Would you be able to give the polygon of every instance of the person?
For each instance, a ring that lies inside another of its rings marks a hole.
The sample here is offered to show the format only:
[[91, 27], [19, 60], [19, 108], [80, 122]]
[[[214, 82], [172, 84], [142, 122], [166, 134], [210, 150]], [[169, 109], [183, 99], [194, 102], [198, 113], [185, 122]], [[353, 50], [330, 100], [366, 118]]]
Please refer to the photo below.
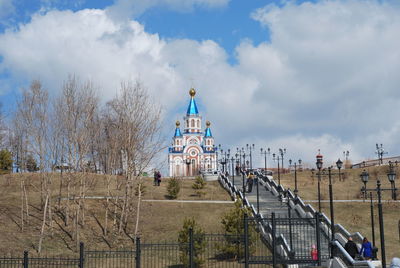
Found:
[[362, 246], [359, 253], [361, 255], [366, 259], [369, 260], [372, 258], [372, 246], [370, 242], [368, 241], [366, 237], [364, 237], [362, 244]]
[[158, 182], [158, 174], [157, 170], [154, 170], [154, 186], [157, 186]]
[[344, 247], [348, 254], [354, 259], [358, 253], [358, 249], [356, 244], [352, 239], [352, 237], [349, 237], [347, 242]]
[[160, 171], [157, 171], [157, 186], [160, 186], [161, 180], [161, 175]]
[[311, 258], [313, 261], [317, 261], [318, 259], [318, 250], [317, 250], [315, 245], [313, 244], [311, 247], [311, 253], [310, 251], [311, 257]]
[[239, 165], [236, 165], [235, 171], [236, 169], [236, 175], [239, 175], [240, 173], [240, 169]]
[[251, 193], [252, 191], [253, 183], [254, 181], [253, 174], [250, 172], [247, 178], [248, 192]]

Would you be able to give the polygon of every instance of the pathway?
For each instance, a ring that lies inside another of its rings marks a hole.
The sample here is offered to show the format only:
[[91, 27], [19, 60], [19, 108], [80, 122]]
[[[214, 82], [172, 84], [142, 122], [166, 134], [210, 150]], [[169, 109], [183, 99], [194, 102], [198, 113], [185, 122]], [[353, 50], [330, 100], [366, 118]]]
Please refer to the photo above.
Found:
[[[277, 218], [289, 218], [289, 207], [287, 203], [281, 201], [279, 197], [275, 195], [266, 188], [260, 182], [259, 187], [259, 207], [260, 213], [263, 218], [267, 218], [271, 217], [271, 213], [274, 212]], [[293, 241], [292, 246], [296, 256], [303, 256], [308, 259], [312, 244], [316, 244], [316, 236], [315, 225], [310, 224], [310, 225], [306, 227], [294, 226], [294, 223], [291, 227]], [[255, 182], [251, 193], [246, 192], [245, 195], [250, 204], [257, 210], [257, 186]], [[325, 256], [329, 256], [328, 245], [329, 241], [328, 240], [322, 231], [320, 232], [321, 242], [321, 255]], [[289, 242], [289, 224], [285, 225], [281, 223], [277, 227], [277, 231], [285, 236], [285, 239]], [[234, 183], [238, 190], [242, 190], [242, 176], [235, 176]], [[295, 210], [290, 208], [291, 218], [299, 218], [299, 216]]]

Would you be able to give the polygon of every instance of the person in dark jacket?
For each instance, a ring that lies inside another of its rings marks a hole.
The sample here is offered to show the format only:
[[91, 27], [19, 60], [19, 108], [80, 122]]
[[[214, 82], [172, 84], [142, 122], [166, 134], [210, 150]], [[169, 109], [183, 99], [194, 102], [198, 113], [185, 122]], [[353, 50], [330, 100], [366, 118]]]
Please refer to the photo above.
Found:
[[372, 244], [368, 241], [366, 237], [364, 237], [362, 245], [360, 252], [360, 256], [361, 254], [365, 259], [370, 260], [372, 257]]
[[358, 249], [356, 244], [352, 239], [352, 237], [350, 237], [349, 236], [348, 241], [345, 245], [345, 247], [344, 247], [348, 254], [354, 259], [355, 257], [358, 253]]

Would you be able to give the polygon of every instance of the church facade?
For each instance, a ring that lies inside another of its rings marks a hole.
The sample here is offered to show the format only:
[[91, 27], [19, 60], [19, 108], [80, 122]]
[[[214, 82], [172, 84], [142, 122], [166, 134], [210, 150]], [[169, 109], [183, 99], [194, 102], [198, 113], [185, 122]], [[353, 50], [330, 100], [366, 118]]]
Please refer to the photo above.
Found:
[[197, 175], [201, 172], [215, 170], [217, 165], [217, 157], [216, 148], [210, 127], [210, 122], [206, 121], [206, 127], [203, 133], [202, 128], [202, 118], [199, 114], [195, 99], [196, 89], [191, 88], [189, 92], [190, 98], [189, 105], [186, 114], [183, 118], [183, 131], [181, 131], [181, 125], [179, 121], [177, 121], [174, 135], [172, 141], [172, 145], [169, 149], [168, 161], [169, 163], [169, 176], [193, 176]]

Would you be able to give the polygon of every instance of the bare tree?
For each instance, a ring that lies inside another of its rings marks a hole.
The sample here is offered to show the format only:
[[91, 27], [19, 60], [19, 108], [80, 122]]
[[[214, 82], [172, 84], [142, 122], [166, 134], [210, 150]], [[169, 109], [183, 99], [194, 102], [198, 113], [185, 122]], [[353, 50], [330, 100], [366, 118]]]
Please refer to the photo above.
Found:
[[[41, 206], [43, 210], [43, 218], [38, 247], [38, 252], [40, 253], [45, 230], [47, 214], [51, 206], [48, 207], [51, 195], [51, 177], [46, 174], [49, 166], [48, 143], [48, 136], [49, 126], [48, 122], [49, 110], [49, 98], [48, 93], [42, 86], [41, 82], [37, 80], [34, 80], [28, 89], [23, 89], [21, 98], [17, 103], [17, 108], [16, 117], [14, 121], [19, 132], [23, 132], [22, 141], [26, 143], [26, 148], [29, 153], [33, 154], [38, 162], [39, 171], [41, 175], [40, 178], [41, 189], [40, 193], [41, 199]], [[23, 190], [23, 185], [20, 189]]]
[[121, 232], [122, 228], [127, 227], [128, 221], [128, 210], [132, 211], [136, 210], [135, 236], [138, 231], [138, 229], [141, 194], [137, 196], [136, 202], [138, 202], [135, 209], [133, 205], [135, 193], [133, 189], [135, 182], [139, 188], [139, 193], [141, 193], [141, 174], [149, 165], [159, 151], [163, 149], [162, 140], [160, 133], [161, 122], [160, 117], [161, 112], [159, 107], [152, 103], [147, 92], [141, 83], [137, 81], [134, 83], [121, 83], [120, 93], [111, 101], [107, 103], [108, 130], [115, 137], [113, 149], [117, 151], [113, 153], [120, 156], [125, 177], [124, 197], [119, 219], [119, 226], [118, 231]]

